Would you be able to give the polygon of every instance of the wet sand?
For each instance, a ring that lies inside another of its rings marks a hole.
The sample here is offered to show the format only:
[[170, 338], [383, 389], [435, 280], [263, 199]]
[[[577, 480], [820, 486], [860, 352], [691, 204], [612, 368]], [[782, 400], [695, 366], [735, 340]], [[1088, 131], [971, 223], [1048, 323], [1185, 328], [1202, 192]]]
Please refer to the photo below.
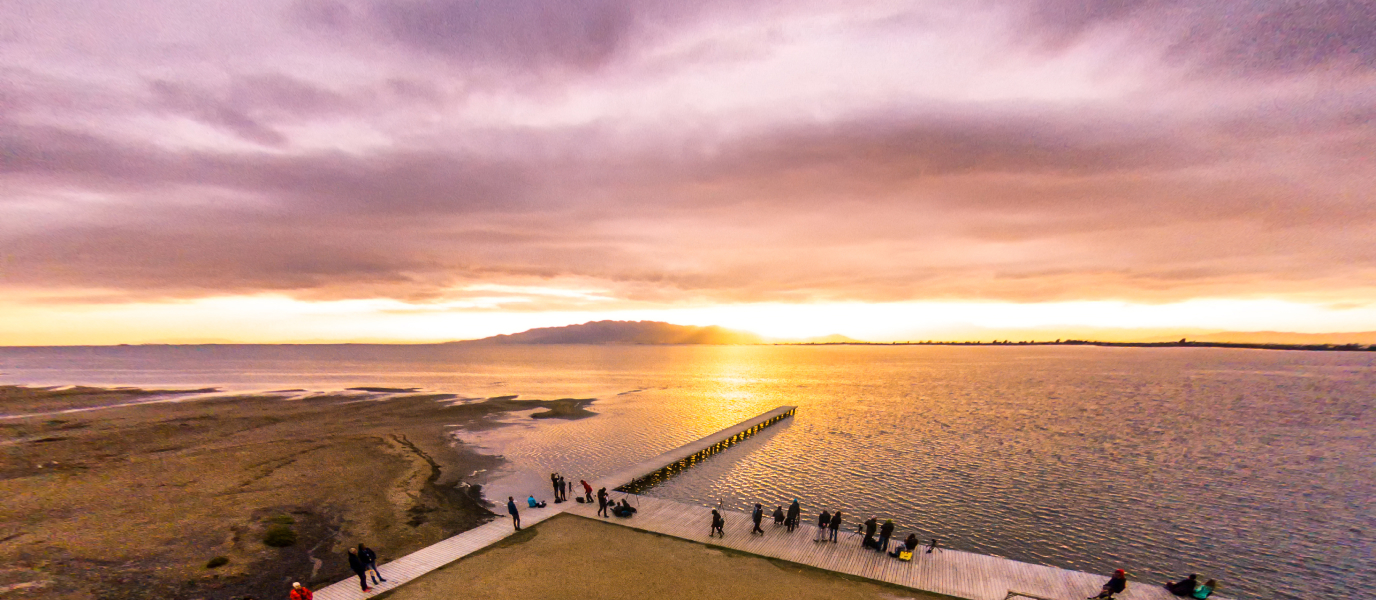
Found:
[[527, 600], [537, 598], [593, 598], [615, 600], [641, 600], [647, 598], [692, 598], [696, 600], [738, 600], [745, 597], [772, 600], [872, 600], [902, 598], [933, 600], [946, 598], [840, 575], [799, 565], [749, 555], [569, 515], [561, 515], [524, 530], [495, 545], [378, 597], [390, 600], [433, 600], [439, 598], [477, 598], [497, 600]]
[[[283, 597], [291, 580], [325, 584], [350, 576], [343, 554], [347, 546], [363, 541], [378, 551], [382, 563], [485, 522], [493, 515], [477, 501], [478, 490], [463, 483], [474, 471], [496, 467], [497, 460], [452, 444], [452, 425], [472, 430], [493, 426], [490, 420], [509, 411], [543, 408], [564, 413], [579, 413], [586, 401], [493, 401], [448, 405], [449, 396], [406, 394], [370, 400], [351, 395], [319, 396], [290, 401], [277, 396], [244, 396], [128, 406], [0, 421], [0, 529], [0, 590], [24, 598], [103, 599], [135, 598], [229, 600], [251, 595], [261, 599]], [[158, 397], [144, 390], [83, 388], [62, 390], [0, 386], [0, 415], [95, 407]], [[276, 520], [297, 534], [297, 543], [280, 549], [265, 545], [262, 538]], [[230, 559], [224, 567], [206, 568], [206, 562], [219, 555]]]

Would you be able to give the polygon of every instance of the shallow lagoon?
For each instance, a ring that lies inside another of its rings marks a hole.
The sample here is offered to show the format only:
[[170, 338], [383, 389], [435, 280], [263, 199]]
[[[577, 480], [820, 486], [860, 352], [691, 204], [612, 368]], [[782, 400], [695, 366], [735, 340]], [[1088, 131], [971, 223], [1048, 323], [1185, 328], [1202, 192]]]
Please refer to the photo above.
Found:
[[163, 347], [0, 349], [0, 383], [221, 387], [238, 391], [300, 388], [323, 390], [360, 386], [419, 387], [467, 396], [597, 397], [597, 417], [567, 422], [524, 421], [468, 440], [502, 454], [521, 470], [564, 472], [573, 478], [611, 471], [782, 404], [799, 405], [799, 415], [647, 492], [652, 495], [742, 509], [758, 500], [777, 505], [798, 496], [809, 515], [839, 506], [853, 523], [874, 514], [949, 546], [1097, 573], [1124, 566], [1143, 584], [1194, 571], [1223, 581], [1222, 594], [1243, 598], [1352, 597], [1373, 588], [1371, 534], [1376, 528], [1372, 398], [1376, 398], [1376, 357], [1368, 353], [1329, 353], [1180, 348], [994, 347], [479, 347], [475, 346]]

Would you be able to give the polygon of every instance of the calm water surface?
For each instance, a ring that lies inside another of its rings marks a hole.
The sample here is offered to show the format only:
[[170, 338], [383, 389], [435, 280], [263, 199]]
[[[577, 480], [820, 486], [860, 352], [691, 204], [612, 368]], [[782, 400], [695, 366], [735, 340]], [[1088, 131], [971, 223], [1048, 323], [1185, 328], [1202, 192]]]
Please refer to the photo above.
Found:
[[1007, 347], [329, 347], [269, 347], [0, 349], [0, 383], [221, 387], [232, 390], [335, 389], [361, 385], [425, 388], [473, 397], [513, 394], [536, 398], [596, 397], [598, 417], [572, 422], [516, 422], [507, 428], [463, 439], [507, 456], [512, 469], [581, 477], [609, 472], [783, 404], [800, 405], [797, 416], [647, 492], [653, 496], [744, 509], [758, 500], [771, 507], [798, 497], [812, 519], [820, 508], [842, 509], [852, 523], [874, 515], [951, 547], [1093, 572], [1127, 568], [1140, 585], [1194, 572], [1223, 581], [1221, 593], [1240, 598], [1367, 598], [1376, 586], [1371, 537], [1376, 528], [1375, 354], [1202, 349]]

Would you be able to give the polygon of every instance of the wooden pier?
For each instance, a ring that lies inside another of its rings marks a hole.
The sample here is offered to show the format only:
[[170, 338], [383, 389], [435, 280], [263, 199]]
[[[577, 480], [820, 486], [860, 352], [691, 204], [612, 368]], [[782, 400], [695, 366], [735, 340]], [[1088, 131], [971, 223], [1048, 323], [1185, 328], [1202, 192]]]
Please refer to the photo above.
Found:
[[[765, 535], [751, 535], [752, 523], [747, 513], [724, 510], [725, 537], [709, 537], [710, 508], [618, 491], [613, 497], [625, 497], [639, 510], [632, 518], [598, 517], [596, 505], [568, 502], [530, 510], [519, 500], [523, 528], [563, 513], [804, 565], [914, 589], [971, 600], [1001, 600], [1026, 596], [1043, 600], [1079, 600], [1096, 594], [1108, 574], [1092, 574], [943, 548], [929, 555], [922, 548], [910, 563], [861, 547], [861, 537], [849, 533], [859, 521], [854, 519], [839, 532], [838, 543], [814, 542], [817, 527], [805, 523], [792, 533], [772, 524], [771, 507], [766, 505]], [[315, 591], [316, 600], [358, 600], [403, 584], [514, 534], [510, 518], [503, 514], [500, 518], [378, 567], [389, 582], [373, 587], [372, 594], [361, 593], [356, 576]], [[723, 449], [795, 413], [797, 407], [783, 406], [668, 452], [588, 482], [596, 488], [632, 488], [687, 467], [699, 459]], [[1117, 596], [1118, 600], [1176, 600], [1158, 584], [1131, 581], [1126, 592]]]
[[[575, 506], [591, 507], [596, 513], [596, 505], [581, 505], [572, 501], [560, 504], [549, 503], [546, 508], [528, 509], [524, 499], [527, 494], [489, 489], [496, 492], [489, 499], [496, 504], [497, 519], [439, 542], [398, 559], [378, 566], [378, 570], [389, 581], [373, 587], [369, 595], [362, 592], [355, 576], [314, 591], [316, 600], [358, 600], [394, 588], [510, 536], [515, 532], [501, 497], [512, 496], [516, 498], [523, 528], [545, 520]], [[794, 414], [796, 407], [783, 406], [609, 475], [587, 479], [594, 488], [605, 487], [612, 490], [653, 475], [665, 469], [672, 469], [684, 462], [718, 450]], [[575, 490], [574, 497], [581, 495], [582, 490]]]
[[[928, 555], [921, 546], [910, 563], [860, 546], [863, 536], [851, 534], [859, 522], [852, 515], [848, 525], [838, 532], [838, 543], [816, 542], [817, 526], [805, 523], [789, 534], [784, 526], [774, 526], [770, 515], [774, 506], [765, 506], [764, 535], [751, 535], [753, 524], [748, 513], [728, 510], [720, 511], [726, 523], [724, 537], [709, 537], [710, 508], [645, 496], [628, 495], [628, 502], [639, 509], [631, 518], [598, 517], [596, 505], [576, 504], [565, 509], [566, 513], [618, 525], [855, 576], [918, 590], [973, 600], [1003, 600], [1015, 592], [1019, 596], [1058, 600], [1080, 600], [1097, 594], [1109, 574], [1093, 574], [949, 549], [939, 549]], [[1127, 591], [1116, 596], [1119, 600], [1179, 600], [1160, 586], [1130, 581]], [[805, 507], [815, 521], [817, 508]], [[903, 540], [899, 539], [890, 542], [890, 551]]]

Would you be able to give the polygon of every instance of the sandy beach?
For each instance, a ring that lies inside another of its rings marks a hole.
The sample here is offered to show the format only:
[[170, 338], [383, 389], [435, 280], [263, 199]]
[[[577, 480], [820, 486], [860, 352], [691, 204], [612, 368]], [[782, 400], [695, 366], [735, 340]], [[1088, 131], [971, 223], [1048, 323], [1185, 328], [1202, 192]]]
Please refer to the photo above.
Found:
[[932, 600], [945, 598], [782, 562], [564, 514], [528, 528], [499, 543], [427, 575], [400, 588], [377, 596], [389, 600], [427, 600], [462, 597], [498, 600], [544, 598], [596, 598], [610, 600], [639, 600], [647, 598], [692, 598], [700, 600], [737, 600], [745, 597], [766, 600], [871, 600], [905, 598]]
[[[452, 443], [451, 428], [477, 429], [493, 426], [488, 417], [540, 407], [562, 418], [585, 416], [588, 400], [524, 401], [506, 398], [450, 406], [446, 397], [417, 393], [372, 400], [344, 394], [289, 400], [273, 396], [243, 396], [138, 405], [0, 421], [0, 521], [0, 591], [27, 598], [100, 599], [138, 598], [227, 600], [244, 597], [277, 598], [293, 580], [320, 585], [348, 577], [345, 547], [363, 541], [375, 549], [383, 563], [484, 522], [493, 515], [478, 502], [478, 490], [463, 481], [475, 471], [496, 466], [497, 460]], [[157, 398], [144, 390], [84, 388], [57, 390], [0, 386], [0, 413], [11, 415], [118, 404]], [[298, 540], [287, 547], [270, 547], [262, 541], [269, 527], [289, 528]], [[206, 562], [224, 556], [229, 563], [209, 569]]]

